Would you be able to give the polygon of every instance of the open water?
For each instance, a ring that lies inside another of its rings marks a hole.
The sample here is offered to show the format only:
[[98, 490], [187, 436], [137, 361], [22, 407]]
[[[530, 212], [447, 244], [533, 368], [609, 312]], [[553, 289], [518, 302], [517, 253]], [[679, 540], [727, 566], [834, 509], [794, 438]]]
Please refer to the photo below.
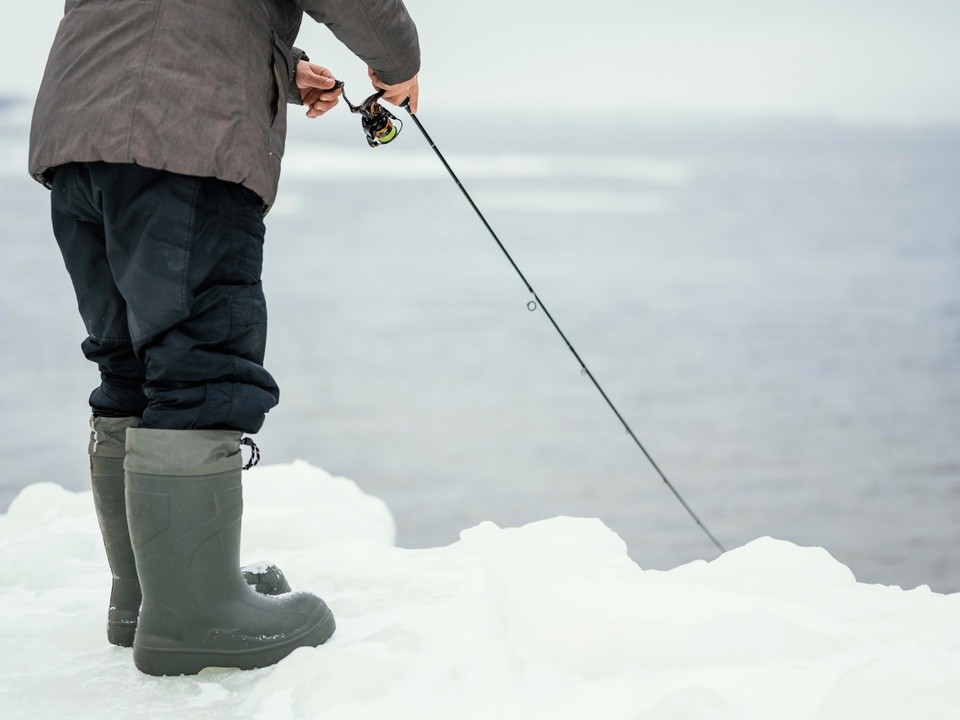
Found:
[[[826, 548], [865, 581], [960, 591], [960, 128], [869, 128], [808, 120], [614, 124], [598, 117], [538, 124], [532, 118], [433, 117], [421, 117], [549, 308], [658, 463], [707, 525], [730, 548], [762, 534]], [[557, 514], [599, 516], [625, 539], [640, 566], [664, 568], [715, 554], [712, 546], [666, 490], [539, 311], [527, 311], [529, 296], [411, 123], [392, 147], [368, 150], [354, 118], [339, 110], [316, 123], [293, 120], [279, 202], [269, 216], [264, 280], [271, 316], [267, 364], [281, 385], [283, 398], [257, 439], [268, 464], [301, 458], [347, 477], [385, 499], [397, 517], [400, 544], [413, 547], [452, 543], [461, 529], [486, 519], [509, 526]], [[86, 487], [86, 398], [98, 376], [78, 352], [83, 331], [49, 226], [47, 193], [24, 174], [29, 107], [12, 104], [0, 116], [0, 226], [4, 275], [0, 295], [0, 510], [28, 483], [51, 480], [77, 490]]]

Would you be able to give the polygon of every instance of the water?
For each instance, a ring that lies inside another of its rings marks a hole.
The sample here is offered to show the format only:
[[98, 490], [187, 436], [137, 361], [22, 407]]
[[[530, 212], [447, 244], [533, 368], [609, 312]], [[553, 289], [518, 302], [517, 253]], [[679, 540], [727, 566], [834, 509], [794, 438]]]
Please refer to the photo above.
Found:
[[[782, 122], [608, 124], [598, 119], [538, 126], [535, 119], [425, 117], [424, 121], [534, 286], [655, 459], [720, 540], [731, 547], [763, 534], [826, 548], [865, 581], [956, 591], [960, 583], [960, 128], [888, 129]], [[386, 500], [396, 516], [403, 546], [452, 543], [460, 530], [487, 518], [507, 526], [558, 514], [598, 516], [623, 536], [642, 567], [665, 567], [713, 555], [713, 548], [660, 482], [539, 311], [527, 312], [528, 294], [411, 124], [393, 147], [368, 151], [354, 119], [343, 112], [314, 124], [294, 121], [279, 201], [268, 219], [265, 283], [272, 318], [267, 363], [282, 387], [282, 401], [257, 439], [269, 464], [301, 458], [348, 477]], [[0, 508], [26, 483], [53, 479], [75, 490], [86, 487], [85, 400], [97, 377], [79, 354], [82, 329], [49, 226], [46, 193], [23, 174], [25, 113], [9, 109], [2, 124], [0, 180], [7, 283], [0, 287], [0, 328], [8, 346], [0, 361]]]

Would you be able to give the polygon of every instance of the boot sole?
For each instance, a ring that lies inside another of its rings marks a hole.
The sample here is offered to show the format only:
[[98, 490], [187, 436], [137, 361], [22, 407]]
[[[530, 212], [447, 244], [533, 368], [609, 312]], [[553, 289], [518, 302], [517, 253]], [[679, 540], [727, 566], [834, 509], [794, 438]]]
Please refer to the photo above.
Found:
[[134, 643], [136, 627], [136, 623], [129, 624], [129, 623], [120, 624], [111, 622], [108, 626], [107, 632], [108, 640], [111, 644], [123, 647], [132, 647]]
[[141, 646], [134, 646], [134, 663], [141, 672], [154, 676], [194, 675], [209, 667], [234, 668], [244, 670], [266, 667], [277, 663], [296, 649], [302, 647], [315, 647], [326, 642], [335, 631], [336, 625], [333, 615], [329, 608], [325, 608], [325, 614], [317, 624], [300, 635], [286, 640], [279, 644], [253, 651], [245, 650], [223, 652], [198, 649], [182, 649], [174, 650], [145, 648]]
[[109, 643], [123, 647], [133, 647], [139, 614], [139, 597], [136, 606], [132, 609], [111, 608], [108, 612], [107, 635]]

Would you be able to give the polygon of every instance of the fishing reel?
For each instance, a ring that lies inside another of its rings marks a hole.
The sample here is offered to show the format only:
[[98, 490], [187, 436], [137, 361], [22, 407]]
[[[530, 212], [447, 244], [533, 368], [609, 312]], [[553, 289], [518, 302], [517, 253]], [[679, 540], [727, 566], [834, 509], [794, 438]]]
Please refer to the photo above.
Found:
[[[345, 93], [341, 94], [351, 113], [361, 114], [361, 123], [369, 146], [373, 148], [390, 143], [398, 136], [403, 124], [399, 119], [378, 102], [385, 90], [380, 90], [367, 98], [359, 105], [354, 105], [350, 102]], [[343, 89], [344, 81], [337, 81], [333, 89]]]

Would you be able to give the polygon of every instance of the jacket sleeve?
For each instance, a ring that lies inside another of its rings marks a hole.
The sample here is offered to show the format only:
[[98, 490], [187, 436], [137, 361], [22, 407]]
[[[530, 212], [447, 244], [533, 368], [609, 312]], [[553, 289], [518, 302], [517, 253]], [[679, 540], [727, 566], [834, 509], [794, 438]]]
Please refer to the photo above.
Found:
[[310, 61], [305, 51], [294, 46], [291, 53], [292, 63], [292, 73], [288, 78], [286, 93], [286, 98], [288, 103], [292, 104], [303, 105], [299, 90], [296, 83], [296, 67], [301, 60]]
[[380, 79], [387, 84], [395, 84], [411, 79], [420, 70], [420, 50], [416, 26], [401, 0], [296, 0], [300, 7], [315, 20], [326, 25], [342, 43], [374, 70]]

